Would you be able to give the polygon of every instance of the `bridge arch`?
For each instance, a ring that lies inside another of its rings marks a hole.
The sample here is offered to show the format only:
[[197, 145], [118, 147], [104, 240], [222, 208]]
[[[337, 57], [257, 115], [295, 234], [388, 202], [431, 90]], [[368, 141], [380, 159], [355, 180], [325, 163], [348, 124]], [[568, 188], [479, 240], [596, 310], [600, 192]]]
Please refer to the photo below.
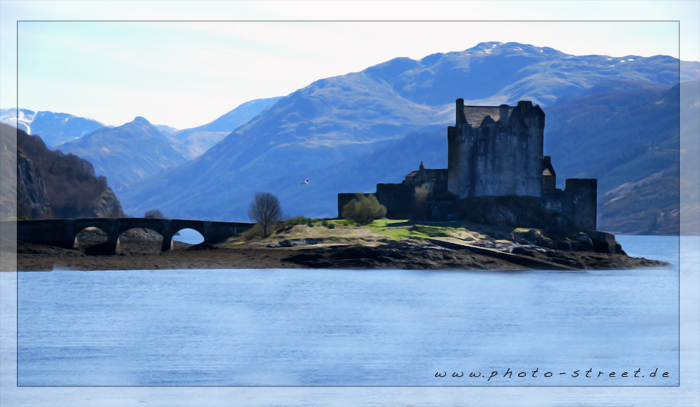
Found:
[[134, 225], [133, 227], [123, 227], [119, 228], [118, 237], [119, 244], [122, 249], [131, 246], [130, 251], [134, 251], [143, 253], [144, 248], [149, 253], [152, 246], [160, 247], [162, 244], [163, 235], [156, 230], [141, 226]]
[[72, 248], [76, 248], [77, 240], [77, 235], [82, 231], [88, 228], [92, 227], [102, 230], [107, 236], [106, 241], [91, 246], [85, 251], [94, 254], [112, 254], [119, 253], [119, 245], [117, 229], [118, 229], [118, 219], [114, 218], [78, 218], [69, 220], [68, 219], [67, 230], [71, 232]]
[[[74, 231], [73, 248], [76, 249], [84, 245], [88, 245], [101, 244], [106, 243], [109, 239], [108, 233], [104, 230], [98, 226], [87, 226], [80, 229], [76, 227]], [[95, 231], [96, 231], [100, 238], [99, 241], [87, 241], [90, 237], [94, 237]], [[79, 238], [83, 238], [83, 244], [81, 244], [81, 239]], [[90, 236], [91, 233], [94, 236]], [[102, 235], [104, 236], [102, 239]]]
[[162, 250], [165, 251], [172, 250], [174, 245], [172, 240], [175, 234], [176, 233], [182, 230], [191, 229], [199, 233], [202, 237], [204, 242], [208, 242], [209, 233], [208, 232], [210, 222], [205, 221], [183, 220], [171, 220], [168, 226], [168, 230], [163, 233], [163, 237]]
[[193, 228], [187, 227], [175, 231], [173, 238], [174, 241], [178, 241], [189, 244], [199, 244], [205, 242], [205, 237], [203, 233]]

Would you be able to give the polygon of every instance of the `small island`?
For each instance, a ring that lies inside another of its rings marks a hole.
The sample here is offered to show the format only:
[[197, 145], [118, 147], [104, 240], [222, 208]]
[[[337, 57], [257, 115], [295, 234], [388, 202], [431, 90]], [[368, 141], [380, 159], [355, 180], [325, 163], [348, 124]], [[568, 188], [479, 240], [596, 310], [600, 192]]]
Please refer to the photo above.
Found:
[[494, 270], [513, 271], [534, 269], [547, 270], [625, 269], [669, 266], [664, 262], [627, 256], [612, 235], [600, 232], [578, 234], [571, 237], [563, 237], [536, 229], [498, 227], [459, 221], [430, 223], [405, 220], [378, 219], [364, 226], [344, 220], [312, 220], [305, 218], [293, 218], [282, 223], [279, 229], [265, 238], [256, 227], [222, 243], [191, 245], [174, 241], [172, 250], [161, 252], [162, 236], [152, 231], [133, 229], [120, 235], [120, 255], [92, 254], [90, 248], [98, 245], [107, 238], [99, 229], [87, 229], [78, 234], [78, 248], [67, 249], [41, 244], [18, 242], [18, 271], [81, 270], [233, 269], [272, 268], [477, 270]]
[[[557, 189], [556, 173], [550, 156], [543, 156], [545, 115], [540, 107], [523, 100], [515, 106], [465, 106], [463, 99], [456, 99], [456, 124], [447, 128], [448, 169], [428, 170], [422, 164], [399, 184], [377, 184], [376, 193], [338, 193], [338, 218], [320, 220], [301, 217], [280, 221], [281, 209], [274, 194], [262, 193], [257, 196], [274, 203], [272, 223], [256, 221], [257, 225], [218, 222], [218, 240], [211, 230], [216, 222], [211, 222], [203, 244], [193, 245], [170, 241], [172, 234], [189, 223], [202, 225], [202, 221], [162, 220], [179, 226], [166, 227], [158, 222], [160, 234], [135, 220], [121, 219], [130, 223], [125, 233], [112, 233], [108, 238], [100, 229], [91, 227], [58, 238], [48, 231], [27, 233], [37, 239], [18, 242], [18, 270], [52, 270], [56, 268], [82, 270], [173, 269], [312, 268], [467, 270], [556, 270], [621, 269], [668, 266], [665, 262], [629, 257], [612, 234], [596, 230], [597, 206], [597, 179], [567, 179], [565, 190]], [[372, 213], [352, 213], [362, 207]], [[234, 227], [245, 227], [245, 232], [239, 233]]]

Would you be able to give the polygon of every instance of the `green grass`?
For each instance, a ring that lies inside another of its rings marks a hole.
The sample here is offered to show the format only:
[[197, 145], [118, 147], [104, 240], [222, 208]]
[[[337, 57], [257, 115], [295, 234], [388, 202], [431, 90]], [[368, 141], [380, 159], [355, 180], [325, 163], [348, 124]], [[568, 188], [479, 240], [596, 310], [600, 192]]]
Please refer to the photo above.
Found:
[[[405, 220], [391, 220], [383, 218], [375, 221], [366, 226], [375, 233], [384, 235], [395, 240], [400, 240], [404, 238], [424, 239], [433, 238], [443, 238], [452, 236], [455, 231], [453, 223], [443, 223], [448, 226], [442, 226], [439, 223], [427, 225], [417, 222]], [[410, 230], [402, 227], [411, 226]]]
[[[285, 222], [285, 226], [267, 238], [255, 237], [254, 242], [261, 243], [283, 239], [314, 238], [323, 239], [329, 243], [340, 243], [365, 245], [368, 241], [374, 244], [385, 240], [375, 235], [379, 235], [395, 241], [406, 239], [421, 241], [428, 239], [458, 239], [467, 243], [472, 243], [487, 240], [492, 241], [496, 239], [503, 244], [509, 242], [505, 237], [510, 233], [527, 233], [531, 228], [498, 228], [485, 225], [474, 224], [466, 221], [438, 222], [424, 222], [405, 219], [390, 219], [384, 218], [378, 219], [367, 225], [363, 225], [343, 219], [323, 220], [298, 217]], [[235, 241], [248, 241], [252, 239], [244, 239], [243, 233], [240, 237], [230, 239], [231, 244]], [[298, 228], [291, 232], [295, 225], [304, 225], [310, 228]]]

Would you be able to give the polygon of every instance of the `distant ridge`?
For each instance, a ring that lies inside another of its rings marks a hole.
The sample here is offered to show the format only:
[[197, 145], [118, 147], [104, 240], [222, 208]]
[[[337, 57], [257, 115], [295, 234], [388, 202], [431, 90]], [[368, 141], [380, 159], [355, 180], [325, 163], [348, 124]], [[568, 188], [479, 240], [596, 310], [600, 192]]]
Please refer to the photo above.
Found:
[[79, 138], [99, 128], [103, 127], [103, 124], [94, 120], [65, 113], [56, 113], [48, 111], [40, 111], [36, 112], [25, 109], [16, 109], [13, 108], [0, 110], [0, 121], [7, 124], [14, 126], [30, 134], [40, 136], [46, 145], [50, 147]]
[[217, 143], [241, 125], [245, 123], [282, 98], [280, 97], [273, 97], [275, 98], [258, 99], [244, 103], [208, 124], [188, 129], [171, 132], [169, 135], [180, 142], [173, 145], [181, 154], [189, 159], [192, 159], [202, 154], [212, 146]]
[[161, 132], [145, 118], [138, 116], [131, 122], [118, 127], [103, 127], [80, 139], [56, 146], [57, 149], [65, 153], [72, 153], [88, 160], [93, 164], [96, 174], [107, 176], [111, 187], [117, 192], [121, 190], [127, 185], [146, 177], [154, 175], [171, 166], [186, 162], [186, 158], [175, 150], [172, 146], [171, 140]]

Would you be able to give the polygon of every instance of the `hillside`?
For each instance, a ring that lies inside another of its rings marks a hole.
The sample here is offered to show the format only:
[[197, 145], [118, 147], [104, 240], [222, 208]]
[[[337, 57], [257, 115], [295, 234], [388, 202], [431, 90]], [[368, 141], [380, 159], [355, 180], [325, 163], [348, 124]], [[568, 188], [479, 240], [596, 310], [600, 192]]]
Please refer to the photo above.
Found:
[[[682, 220], [679, 208], [679, 200], [686, 202], [696, 202], [700, 192], [697, 181], [699, 176], [697, 172], [681, 172], [677, 161], [679, 154], [682, 162], [696, 161], [700, 155], [698, 148], [698, 136], [700, 129], [698, 118], [700, 103], [700, 81], [681, 82], [680, 91], [680, 111], [681, 123], [685, 126], [680, 128], [680, 142], [672, 131], [666, 133], [667, 141], [662, 142], [622, 167], [633, 174], [621, 185], [599, 196], [599, 226], [614, 233], [639, 234], [678, 234], [680, 229], [697, 232], [700, 221], [700, 210], [696, 203], [692, 206], [686, 206]], [[619, 171], [611, 171], [612, 176], [617, 176]], [[678, 146], [683, 148], [678, 152]]]
[[108, 177], [111, 186], [118, 192], [127, 185], [139, 180], [156, 174], [169, 167], [186, 162], [186, 158], [176, 151], [172, 146], [170, 139], [164, 135], [154, 126], [143, 117], [137, 117], [133, 121], [118, 127], [103, 127], [78, 140], [62, 144], [56, 147], [60, 151], [77, 155], [86, 159], [93, 164], [96, 174]]
[[[34, 164], [17, 145], [18, 130], [4, 123], [0, 123], [0, 167], [2, 171], [0, 175], [0, 219], [7, 219], [11, 217], [34, 218], [49, 218], [54, 216], [51, 207], [42, 176]], [[27, 136], [22, 132], [20, 139]]]
[[[0, 127], [2, 138], [2, 146], [13, 147], [16, 139], [17, 169], [17, 177], [15, 181], [17, 196], [17, 213], [7, 213], [22, 218], [32, 218], [57, 217], [62, 218], [112, 216], [118, 216], [122, 214], [121, 204], [107, 184], [107, 180], [103, 177], [95, 176], [92, 165], [87, 161], [74, 155], [49, 150], [39, 136], [32, 136], [3, 123]], [[3, 213], [7, 205], [9, 197], [3, 196]], [[8, 157], [3, 153], [3, 166], [9, 164]]]
[[678, 163], [679, 130], [679, 84], [670, 88], [659, 87], [624, 91], [616, 90], [575, 98], [564, 104], [546, 109], [545, 153], [552, 156], [552, 161], [558, 174], [563, 174], [558, 179], [562, 188], [564, 177], [598, 178], [598, 192], [602, 194], [627, 182], [634, 182]]

